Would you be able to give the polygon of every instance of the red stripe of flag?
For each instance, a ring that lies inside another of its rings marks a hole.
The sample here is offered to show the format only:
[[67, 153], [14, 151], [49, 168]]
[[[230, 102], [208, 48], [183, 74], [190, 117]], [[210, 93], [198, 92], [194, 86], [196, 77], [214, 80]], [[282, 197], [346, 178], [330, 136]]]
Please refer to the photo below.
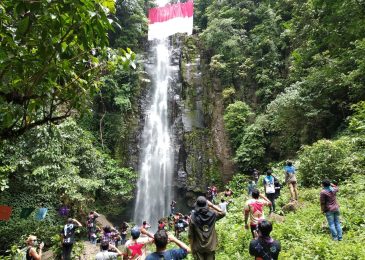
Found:
[[184, 3], [179, 3], [171, 5], [167, 5], [163, 7], [153, 8], [152, 7], [149, 11], [149, 24], [168, 21], [168, 20], [179, 17], [192, 17], [193, 15], [193, 4], [194, 6], [193, 0], [189, 0], [188, 2]]

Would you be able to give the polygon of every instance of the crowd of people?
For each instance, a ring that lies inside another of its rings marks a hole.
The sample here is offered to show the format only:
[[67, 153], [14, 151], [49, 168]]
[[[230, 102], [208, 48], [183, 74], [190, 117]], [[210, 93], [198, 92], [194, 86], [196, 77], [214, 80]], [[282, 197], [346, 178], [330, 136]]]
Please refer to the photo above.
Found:
[[[233, 191], [228, 188], [223, 192], [220, 204], [216, 203], [218, 191], [214, 184], [207, 189], [207, 196], [199, 196], [196, 200], [193, 210], [187, 216], [176, 211], [176, 202], [172, 201], [170, 205], [171, 212], [169, 217], [158, 220], [157, 232], [153, 234], [150, 230], [151, 226], [147, 221], [143, 221], [142, 225], [131, 227], [124, 221], [119, 229], [107, 225], [102, 228], [97, 226], [96, 221], [99, 215], [96, 211], [91, 211], [88, 215], [86, 222], [88, 240], [95, 245], [100, 242], [100, 252], [96, 254], [95, 260], [117, 259], [118, 255], [125, 259], [145, 259], [149, 260], [162, 259], [184, 259], [190, 252], [195, 260], [208, 260], [215, 259], [215, 253], [218, 243], [217, 234], [214, 223], [226, 215]], [[264, 195], [257, 188], [260, 175], [258, 170], [254, 169], [252, 179], [249, 183], [249, 198], [244, 207], [244, 228], [251, 231], [252, 239], [249, 245], [249, 253], [257, 259], [277, 259], [281, 250], [280, 242], [269, 236], [273, 228], [272, 223], [264, 217], [264, 207], [269, 207], [269, 214], [275, 212], [275, 200], [280, 194], [281, 185], [270, 168], [262, 179]], [[339, 206], [336, 199], [338, 189], [337, 184], [332, 183], [328, 180], [323, 180], [322, 185], [323, 189], [320, 193], [320, 206], [327, 219], [329, 227], [333, 240], [342, 241], [342, 230], [339, 218]], [[69, 218], [61, 231], [62, 259], [67, 260], [71, 259], [71, 254], [75, 239], [75, 230], [83, 225], [76, 219]], [[291, 162], [287, 162], [284, 170], [286, 183], [290, 191], [290, 202], [298, 201], [297, 180], [295, 174], [295, 168]], [[29, 236], [27, 240], [26, 260], [33, 259], [38, 260], [42, 258], [43, 243], [39, 243], [37, 252], [37, 237]], [[186, 244], [178, 238], [182, 232], [186, 232], [190, 243]], [[155, 244], [155, 252], [148, 254], [147, 244]], [[168, 243], [174, 243], [178, 248], [166, 250]], [[124, 246], [122, 252], [118, 247], [119, 243]], [[129, 232], [131, 238], [126, 240]]]

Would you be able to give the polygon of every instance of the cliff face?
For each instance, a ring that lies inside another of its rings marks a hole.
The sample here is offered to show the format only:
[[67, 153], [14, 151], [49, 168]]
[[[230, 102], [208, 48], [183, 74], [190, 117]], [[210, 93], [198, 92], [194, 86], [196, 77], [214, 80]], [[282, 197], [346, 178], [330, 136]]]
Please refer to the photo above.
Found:
[[231, 159], [232, 155], [227, 134], [224, 127], [223, 117], [224, 109], [222, 94], [223, 87], [220, 81], [210, 74], [208, 70], [207, 61], [201, 58], [198, 46], [199, 42], [196, 38], [190, 37], [175, 43], [175, 48], [179, 50], [180, 78], [181, 86], [180, 91], [175, 92], [175, 120], [174, 120], [176, 167], [176, 186], [186, 191], [189, 199], [190, 192], [205, 192], [207, 187], [213, 182], [220, 186], [222, 186], [230, 180], [234, 171], [234, 165]]

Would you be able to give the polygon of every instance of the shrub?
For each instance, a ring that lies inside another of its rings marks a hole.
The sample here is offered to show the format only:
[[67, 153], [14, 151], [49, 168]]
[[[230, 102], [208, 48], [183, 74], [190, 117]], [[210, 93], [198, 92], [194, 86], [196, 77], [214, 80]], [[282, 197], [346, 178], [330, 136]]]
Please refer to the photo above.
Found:
[[325, 140], [321, 140], [315, 143], [311, 146], [304, 146], [300, 152], [299, 156], [300, 166], [299, 170], [300, 180], [304, 186], [318, 186], [323, 179], [327, 178], [333, 181], [342, 181], [350, 177], [352, 174], [360, 172], [361, 166], [361, 153], [355, 153], [354, 149], [356, 144], [351, 137], [344, 137], [335, 141]]
[[238, 101], [232, 104], [231, 104], [227, 107], [225, 112], [224, 117], [225, 126], [229, 134], [230, 138], [232, 144], [235, 149], [239, 146], [243, 136], [245, 128], [247, 127], [248, 123], [247, 124], [248, 119], [252, 114], [250, 107], [245, 103], [241, 101]]

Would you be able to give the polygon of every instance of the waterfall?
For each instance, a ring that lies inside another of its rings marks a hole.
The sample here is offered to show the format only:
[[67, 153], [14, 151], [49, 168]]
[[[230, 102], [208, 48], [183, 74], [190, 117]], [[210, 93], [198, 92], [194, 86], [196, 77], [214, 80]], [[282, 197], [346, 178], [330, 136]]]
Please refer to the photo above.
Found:
[[136, 200], [134, 215], [134, 222], [140, 226], [143, 220], [148, 221], [152, 226], [156, 226], [159, 219], [169, 214], [169, 205], [171, 201], [172, 190], [171, 185], [173, 170], [173, 156], [169, 131], [168, 108], [168, 92], [171, 69], [170, 64], [170, 53], [167, 40], [160, 41], [153, 47], [156, 54], [156, 64], [153, 65], [149, 73], [152, 77], [153, 89], [152, 87], [153, 94], [150, 109], [147, 111], [143, 133], [142, 142], [142, 149], [140, 157], [139, 178], [137, 185], [138, 190]]

